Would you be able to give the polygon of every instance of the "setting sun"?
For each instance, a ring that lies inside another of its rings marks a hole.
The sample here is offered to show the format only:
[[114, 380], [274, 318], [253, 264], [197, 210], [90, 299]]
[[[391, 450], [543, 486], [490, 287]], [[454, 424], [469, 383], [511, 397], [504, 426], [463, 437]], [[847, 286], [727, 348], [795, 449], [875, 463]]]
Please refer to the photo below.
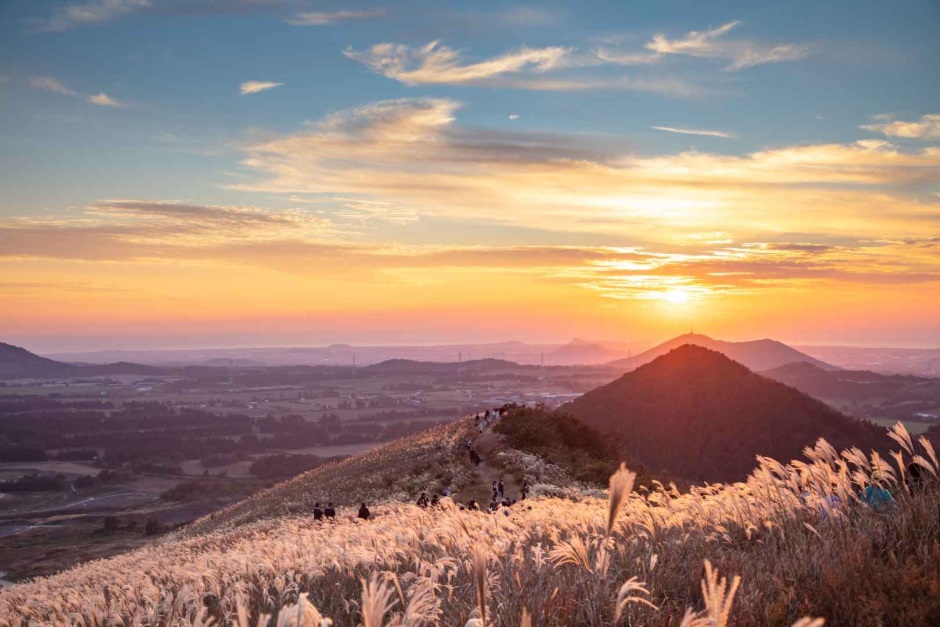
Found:
[[664, 293], [663, 298], [668, 302], [675, 305], [684, 304], [688, 302], [690, 298], [689, 292], [681, 288], [675, 288]]

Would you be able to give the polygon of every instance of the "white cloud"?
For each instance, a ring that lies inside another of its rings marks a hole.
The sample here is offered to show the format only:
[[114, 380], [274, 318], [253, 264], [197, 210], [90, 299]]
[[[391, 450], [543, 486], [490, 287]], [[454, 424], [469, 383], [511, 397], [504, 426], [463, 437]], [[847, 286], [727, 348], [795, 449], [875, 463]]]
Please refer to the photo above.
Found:
[[683, 134], [724, 138], [734, 138], [735, 136], [730, 133], [719, 131], [701, 130], [662, 126], [651, 126], [652, 129], [679, 134]]
[[46, 76], [28, 77], [28, 82], [32, 87], [53, 93], [73, 96], [78, 95], [77, 92], [68, 87], [56, 78]]
[[80, 4], [73, 4], [58, 8], [48, 20], [41, 24], [39, 30], [50, 32], [66, 31], [79, 26], [104, 23], [118, 18], [137, 10], [149, 8], [151, 4], [151, 0], [97, 0], [97, 1]]
[[460, 52], [443, 45], [438, 41], [433, 41], [426, 46], [415, 48], [406, 45], [386, 43], [378, 44], [365, 51], [359, 51], [349, 48], [344, 53], [347, 57], [363, 64], [376, 72], [409, 85], [430, 84], [442, 84], [463, 85], [485, 83], [503, 75], [530, 72], [541, 73], [567, 66], [566, 62], [571, 53], [571, 49], [562, 47], [525, 48], [476, 63], [467, 63], [462, 58]]
[[119, 108], [129, 106], [125, 103], [114, 99], [102, 91], [96, 94], [84, 95], [72, 89], [56, 78], [45, 76], [35, 76], [27, 79], [27, 82], [34, 88], [49, 92], [75, 97], [80, 97], [85, 99], [89, 103], [101, 106], [115, 108]]
[[115, 100], [102, 91], [97, 94], [91, 95], [86, 99], [89, 103], [104, 107], [119, 108], [126, 107], [128, 104]]
[[717, 59], [727, 61], [726, 71], [736, 71], [763, 64], [797, 60], [809, 55], [810, 50], [808, 46], [796, 44], [783, 44], [771, 45], [743, 40], [729, 40], [724, 37], [740, 25], [741, 21], [732, 21], [710, 30], [689, 32], [684, 38], [671, 39], [662, 33], [655, 34], [645, 47], [648, 52], [630, 51], [622, 51], [606, 48], [595, 51], [599, 59], [612, 63], [627, 65], [648, 64], [669, 55], [681, 55], [699, 58]]
[[385, 11], [375, 10], [364, 11], [360, 10], [342, 10], [344, 11], [320, 12], [303, 12], [295, 14], [295, 16], [287, 21], [290, 24], [296, 26], [319, 26], [326, 25], [342, 21], [371, 18], [385, 15]]
[[515, 114], [509, 114], [508, 117], [509, 120], [514, 121], [519, 119], [520, 117], [519, 115]]
[[248, 95], [257, 93], [272, 89], [283, 85], [284, 83], [260, 81], [248, 81], [240, 84], [240, 93], [243, 95]]
[[887, 136], [914, 139], [923, 139], [927, 140], [940, 139], [940, 114], [924, 114], [919, 121], [911, 122], [896, 120], [891, 120], [892, 116], [880, 115], [871, 117], [875, 120], [884, 120], [884, 123], [864, 125], [860, 128], [883, 134]]
[[468, 128], [455, 123], [459, 102], [441, 99], [404, 99], [377, 103], [332, 115], [296, 133], [267, 139], [245, 148], [244, 178], [233, 185], [234, 189], [279, 194], [324, 194], [381, 201], [426, 215], [515, 223], [524, 226], [607, 233], [613, 224], [629, 227], [639, 237], [674, 239], [690, 228], [702, 233], [723, 230], [733, 223], [741, 234], [799, 232], [821, 220], [833, 232], [876, 237], [916, 231], [937, 212], [936, 201], [924, 201], [915, 190], [940, 180], [940, 150], [903, 151], [883, 141], [786, 146], [740, 155], [686, 151], [669, 155], [641, 155], [574, 135]]

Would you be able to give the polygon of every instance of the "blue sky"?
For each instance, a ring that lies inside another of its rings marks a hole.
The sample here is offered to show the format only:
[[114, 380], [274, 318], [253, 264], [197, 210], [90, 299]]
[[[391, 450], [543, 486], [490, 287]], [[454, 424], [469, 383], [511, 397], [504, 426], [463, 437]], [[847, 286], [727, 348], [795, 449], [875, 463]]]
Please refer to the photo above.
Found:
[[[9, 251], [0, 253], [5, 274], [38, 286], [41, 264], [86, 257], [49, 252], [59, 235], [81, 239], [92, 229], [104, 231], [109, 243], [141, 240], [123, 229], [159, 223], [165, 241], [188, 246], [193, 220], [217, 220], [219, 207], [303, 217], [303, 229], [270, 237], [325, 247], [367, 243], [388, 250], [441, 246], [457, 249], [509, 243], [552, 249], [598, 246], [640, 249], [662, 255], [722, 255], [715, 247], [776, 243], [850, 246], [871, 273], [871, 239], [884, 230], [894, 242], [935, 233], [940, 96], [940, 5], [936, 2], [547, 2], [535, 4], [424, 2], [333, 4], [301, 0], [8, 0], [0, 6], [0, 212]], [[654, 191], [665, 175], [680, 177], [689, 165], [724, 178], [727, 168], [757, 169], [763, 185], [816, 190], [799, 198], [844, 213], [844, 221], [816, 228], [810, 214], [790, 222], [781, 195], [742, 197], [752, 184], [742, 179], [705, 200], [668, 181], [661, 197]], [[545, 198], [554, 176], [530, 180], [533, 169], [572, 165], [630, 169], [630, 179], [605, 180], [611, 189], [587, 199], [553, 188], [550, 216], [515, 208]], [[889, 227], [844, 208], [858, 189], [868, 189], [896, 205]], [[674, 216], [657, 226], [675, 230], [691, 215], [690, 239], [718, 243], [694, 247], [635, 228], [633, 220]], [[398, 169], [416, 176], [430, 170], [450, 187], [455, 176], [472, 181], [457, 192], [408, 192]], [[421, 136], [421, 150], [389, 152], [388, 142], [369, 140], [386, 125]], [[593, 287], [616, 302], [678, 289], [632, 277], [624, 295]], [[934, 286], [932, 249], [917, 267], [878, 266], [878, 274], [906, 274]], [[142, 276], [152, 269], [153, 253], [128, 256], [123, 251], [100, 263], [134, 260]], [[710, 295], [693, 271], [680, 281], [693, 297]], [[776, 209], [729, 224], [745, 207], [766, 202]], [[791, 165], [796, 150], [800, 176], [783, 173], [772, 183], [766, 171]], [[97, 285], [108, 269], [85, 267], [86, 280]], [[184, 205], [190, 213], [154, 211], [155, 203]], [[839, 171], [823, 177], [805, 175], [838, 162]], [[491, 167], [502, 159], [513, 166], [493, 177]], [[240, 93], [249, 81], [268, 84], [252, 93]], [[547, 282], [569, 272], [553, 267]], [[115, 206], [113, 199], [149, 204]], [[756, 288], [734, 285], [728, 295]], [[822, 198], [835, 186], [843, 196]], [[371, 175], [351, 176], [348, 165]], [[721, 220], [707, 212], [721, 205]], [[334, 132], [347, 143], [333, 146]]]
[[[347, 7], [314, 2], [159, 2], [96, 23], [61, 25], [62, 31], [42, 31], [67, 3], [15, 0], [4, 2], [0, 32], [0, 69], [7, 80], [0, 88], [0, 131], [3, 143], [3, 212], [10, 215], [90, 202], [103, 196], [135, 197], [165, 194], [168, 185], [180, 197], [216, 202], [235, 200], [222, 188], [239, 155], [226, 147], [243, 141], [251, 130], [291, 131], [330, 112], [390, 98], [429, 96], [454, 98], [466, 103], [459, 116], [463, 125], [623, 135], [623, 142], [649, 154], [694, 147], [723, 152], [743, 152], [787, 142], [854, 140], [870, 114], [888, 113], [911, 117], [932, 111], [940, 101], [940, 6], [935, 2], [790, 2], [784, 3], [618, 2], [578, 4], [418, 3], [355, 5], [356, 10], [384, 12], [380, 17], [341, 20], [321, 26], [292, 26], [286, 21], [305, 9], [328, 12]], [[624, 49], [639, 50], [657, 31], [676, 37], [725, 24], [740, 19], [733, 37], [773, 43], [798, 43], [812, 47], [804, 60], [762, 65], [738, 72], [721, 72], [722, 61], [675, 58], [654, 68], [606, 67], [591, 72], [600, 78], [655, 74], [685, 81], [711, 93], [698, 97], [678, 97], [616, 89], [540, 93], [521, 89], [439, 85], [408, 86], [380, 75], [342, 55], [347, 48], [363, 49], [384, 41], [420, 46], [437, 39], [473, 60], [496, 56], [522, 47], [567, 46], [586, 52], [620, 39]], [[30, 88], [29, 76], [50, 76], [82, 94], [104, 92], [131, 105], [119, 110], [93, 106], [80, 99]], [[652, 131], [651, 126], [713, 128], [736, 134], [736, 141]], [[238, 85], [247, 80], [277, 81], [284, 86], [249, 97], [239, 96]], [[42, 184], [52, 176], [64, 184], [53, 188]]]

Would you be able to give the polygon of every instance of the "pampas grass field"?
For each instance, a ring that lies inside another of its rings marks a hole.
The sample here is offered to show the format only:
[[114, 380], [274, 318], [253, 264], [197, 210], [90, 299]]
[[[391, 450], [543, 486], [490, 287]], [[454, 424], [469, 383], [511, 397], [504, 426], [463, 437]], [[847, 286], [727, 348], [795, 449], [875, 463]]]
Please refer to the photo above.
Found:
[[[940, 615], [940, 498], [937, 455], [923, 437], [915, 444], [900, 424], [891, 431], [899, 449], [888, 460], [853, 449], [836, 453], [824, 440], [805, 451], [805, 459], [787, 464], [761, 457], [753, 474], [744, 482], [696, 487], [685, 493], [657, 483], [652, 490], [634, 490], [634, 474], [623, 467], [612, 476], [606, 498], [570, 492], [567, 498], [540, 496], [493, 514], [461, 510], [446, 498], [440, 508], [427, 510], [392, 500], [373, 506], [374, 519], [362, 523], [345, 514], [334, 524], [318, 524], [292, 504], [282, 515], [252, 516], [251, 507], [273, 508], [271, 499], [301, 491], [296, 482], [233, 508], [225, 523], [207, 523], [127, 555], [92, 563], [0, 593], [0, 625], [305, 625], [473, 625], [667, 625], [693, 627], [733, 625], [934, 625]], [[895, 494], [895, 506], [878, 513], [859, 501], [857, 493], [874, 479]], [[911, 488], [903, 476], [911, 461], [923, 468], [924, 482]], [[374, 463], [389, 453], [375, 452]]]

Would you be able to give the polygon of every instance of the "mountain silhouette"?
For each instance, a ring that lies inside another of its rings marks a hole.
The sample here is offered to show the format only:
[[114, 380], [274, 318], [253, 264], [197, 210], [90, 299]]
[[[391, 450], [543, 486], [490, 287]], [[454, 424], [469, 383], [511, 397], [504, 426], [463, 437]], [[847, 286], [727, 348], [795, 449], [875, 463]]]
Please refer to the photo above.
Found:
[[646, 364], [678, 347], [685, 345], [696, 345], [719, 352], [755, 371], [769, 370], [791, 363], [805, 362], [827, 370], [833, 370], [837, 368], [790, 347], [776, 340], [768, 339], [740, 342], [732, 342], [713, 339], [705, 335], [688, 333], [669, 340], [644, 352], [634, 356], [609, 362], [608, 366], [619, 367], [625, 370], [630, 370]]
[[718, 352], [694, 345], [682, 345], [606, 385], [589, 392], [561, 408], [618, 441], [624, 456], [642, 462], [654, 473], [663, 472], [676, 477], [696, 481], [730, 481], [743, 479], [755, 466], [755, 456], [763, 455], [784, 461], [800, 457], [803, 448], [822, 436], [838, 449], [854, 445], [864, 449], [883, 446], [888, 442], [882, 428], [846, 416], [802, 392], [754, 373], [743, 365]]
[[570, 342], [559, 347], [546, 355], [548, 362], [555, 364], [595, 364], [609, 360], [617, 354], [600, 344], [576, 338]]
[[103, 376], [123, 374], [146, 375], [160, 372], [159, 368], [126, 362], [93, 365], [89, 364], [75, 364], [57, 361], [42, 357], [20, 347], [0, 342], [0, 379], [31, 378], [56, 378], [76, 376]]

